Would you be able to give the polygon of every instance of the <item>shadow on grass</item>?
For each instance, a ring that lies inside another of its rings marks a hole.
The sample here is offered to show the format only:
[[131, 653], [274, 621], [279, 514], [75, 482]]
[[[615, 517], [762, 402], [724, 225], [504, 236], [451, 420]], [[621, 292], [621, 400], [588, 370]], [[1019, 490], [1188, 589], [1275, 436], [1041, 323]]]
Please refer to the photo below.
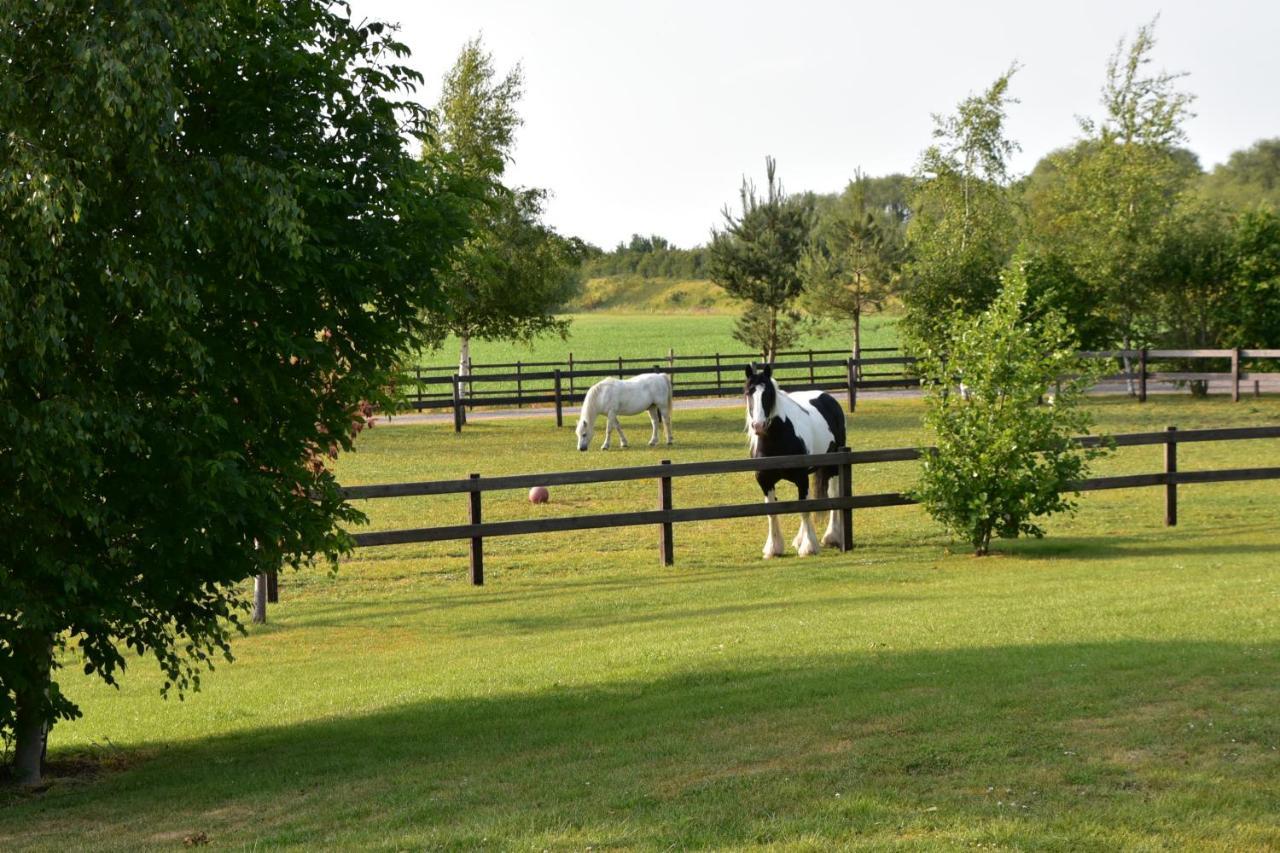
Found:
[[332, 717], [174, 746], [146, 745], [155, 758], [87, 784], [56, 783], [47, 794], [0, 809], [0, 847], [36, 845], [145, 846], [204, 832], [219, 844], [472, 847], [555, 846], [728, 846], [793, 841], [819, 847], [842, 844], [988, 844], [1053, 847], [1197, 846], [1198, 842], [1262, 847], [1280, 842], [1273, 805], [1280, 794], [1275, 748], [1280, 739], [1280, 644], [1133, 641], [906, 652], [874, 647], [856, 656], [742, 660], [654, 680], [408, 704], [369, 715]]
[[1191, 532], [1170, 528], [1165, 534], [1153, 533], [1137, 536], [1112, 535], [1080, 537], [1052, 535], [1042, 539], [1031, 538], [998, 542], [993, 546], [995, 550], [1028, 559], [1047, 558], [1119, 560], [1160, 556], [1191, 558], [1197, 556], [1275, 553], [1274, 542], [1241, 542], [1240, 538], [1252, 535], [1271, 536], [1274, 529], [1269, 523]]

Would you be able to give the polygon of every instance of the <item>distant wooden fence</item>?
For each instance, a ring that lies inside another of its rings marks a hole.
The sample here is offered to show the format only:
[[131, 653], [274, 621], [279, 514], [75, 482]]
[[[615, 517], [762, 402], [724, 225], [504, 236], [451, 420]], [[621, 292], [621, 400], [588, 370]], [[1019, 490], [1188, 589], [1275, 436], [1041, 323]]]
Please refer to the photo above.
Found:
[[[569, 360], [567, 369], [559, 362], [545, 362], [475, 365], [470, 375], [460, 377], [449, 368], [416, 367], [406, 379], [409, 404], [416, 409], [452, 409], [455, 430], [462, 431], [468, 408], [485, 407], [549, 405], [554, 408], [557, 426], [563, 426], [565, 407], [582, 402], [588, 387], [601, 378], [656, 370], [672, 376], [675, 397], [700, 398], [735, 396], [742, 392], [742, 367], [756, 357], [749, 353], [676, 356], [671, 352], [658, 359]], [[1145, 401], [1150, 383], [1213, 381], [1230, 383], [1233, 399], [1239, 400], [1242, 388], [1252, 382], [1254, 392], [1259, 394], [1263, 382], [1280, 383], [1280, 373], [1244, 369], [1247, 363], [1280, 358], [1280, 349], [1227, 349], [1161, 350], [1137, 349], [1081, 352], [1084, 358], [1118, 361], [1128, 357], [1135, 369], [1103, 376], [1101, 382], [1134, 381], [1139, 401]], [[856, 359], [843, 350], [812, 350], [781, 353], [772, 366], [780, 382], [790, 390], [825, 390], [845, 393], [849, 410], [855, 411], [858, 393], [863, 390], [918, 387], [913, 358], [893, 349], [867, 349]], [[1226, 368], [1218, 371], [1150, 370], [1155, 362], [1184, 362], [1200, 360]]]
[[[472, 474], [468, 479], [402, 483], [348, 487], [342, 491], [347, 500], [464, 494], [468, 496], [469, 524], [355, 534], [355, 542], [359, 547], [470, 539], [470, 578], [475, 586], [484, 583], [484, 538], [629, 526], [655, 526], [660, 563], [667, 566], [674, 565], [674, 525], [679, 523], [814, 511], [839, 510], [843, 516], [841, 550], [852, 548], [853, 510], [913, 504], [917, 501], [900, 492], [854, 495], [854, 465], [916, 460], [933, 448], [903, 448], [853, 451], [846, 448], [827, 454], [671, 464], [667, 459], [656, 465], [595, 470], [488, 477]], [[1161, 431], [1075, 439], [1082, 446], [1097, 446], [1105, 441], [1118, 446], [1164, 445], [1164, 471], [1153, 473], [1092, 478], [1074, 483], [1072, 490], [1087, 491], [1165, 486], [1165, 523], [1171, 526], [1177, 523], [1177, 485], [1182, 484], [1253, 480], [1280, 479], [1280, 466], [1200, 471], [1178, 471], [1177, 445], [1192, 442], [1280, 438], [1280, 426], [1260, 427]], [[482, 494], [492, 491], [632, 480], [654, 480], [657, 510], [484, 522], [482, 510]], [[839, 496], [796, 501], [675, 508], [671, 481], [684, 477], [815, 466], [839, 466]]]

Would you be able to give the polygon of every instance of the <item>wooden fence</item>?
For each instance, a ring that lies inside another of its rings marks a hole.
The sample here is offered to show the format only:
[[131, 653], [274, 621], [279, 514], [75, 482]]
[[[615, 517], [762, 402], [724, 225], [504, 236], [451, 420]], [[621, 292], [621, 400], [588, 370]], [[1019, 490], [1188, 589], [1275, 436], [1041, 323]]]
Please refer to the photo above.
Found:
[[[742, 390], [742, 367], [754, 357], [750, 354], [679, 356], [670, 353], [662, 359], [624, 359], [569, 362], [571, 368], [546, 369], [547, 362], [531, 363], [540, 369], [526, 370], [530, 366], [516, 361], [514, 372], [501, 372], [512, 365], [479, 365], [471, 375], [428, 375], [425, 371], [450, 368], [414, 368], [414, 376], [408, 381], [408, 400], [415, 409], [452, 409], [455, 430], [462, 431], [468, 409], [476, 407], [547, 405], [554, 407], [557, 427], [564, 424], [564, 408], [581, 402], [588, 387], [602, 377], [656, 370], [672, 376], [675, 397], [698, 398], [737, 396]], [[1137, 349], [1081, 352], [1082, 357], [1122, 363], [1126, 357], [1134, 368], [1129, 372], [1114, 372], [1100, 378], [1105, 383], [1132, 381], [1139, 401], [1146, 401], [1150, 383], [1220, 382], [1229, 384], [1233, 398], [1238, 401], [1243, 387], [1260, 394], [1262, 383], [1280, 384], [1280, 373], [1246, 369], [1249, 362], [1280, 359], [1280, 349], [1219, 349], [1173, 350]], [[814, 350], [781, 354], [772, 366], [780, 382], [790, 390], [821, 390], [843, 392], [853, 412], [860, 390], [915, 388], [920, 384], [914, 373], [915, 359], [895, 350], [879, 349], [854, 359], [841, 350]], [[1217, 371], [1179, 369], [1184, 363], [1200, 361], [1225, 368]], [[1162, 361], [1173, 369], [1155, 371], [1150, 368]]]
[[[841, 550], [852, 548], [853, 510], [913, 504], [917, 501], [902, 493], [854, 494], [854, 465], [916, 460], [933, 448], [902, 448], [852, 451], [846, 448], [829, 454], [671, 464], [667, 459], [656, 465], [595, 470], [487, 477], [472, 473], [468, 479], [357, 486], [342, 490], [348, 500], [455, 494], [468, 495], [469, 524], [355, 534], [358, 547], [470, 539], [470, 574], [473, 585], [484, 583], [484, 538], [629, 526], [655, 526], [660, 563], [667, 566], [674, 565], [674, 525], [678, 523], [813, 511], [838, 510], [843, 516]], [[1173, 426], [1164, 431], [1075, 439], [1082, 446], [1096, 446], [1106, 441], [1117, 446], [1164, 445], [1163, 472], [1092, 478], [1074, 483], [1072, 490], [1089, 491], [1164, 486], [1166, 525], [1177, 524], [1177, 488], [1180, 484], [1280, 479], [1280, 466], [1200, 471], [1178, 471], [1177, 445], [1191, 442], [1280, 438], [1280, 426], [1177, 431]], [[492, 491], [630, 480], [654, 480], [657, 505], [655, 510], [490, 522], [483, 521], [482, 494]], [[672, 480], [688, 477], [819, 465], [839, 466], [839, 496], [790, 501], [681, 508], [674, 506]]]

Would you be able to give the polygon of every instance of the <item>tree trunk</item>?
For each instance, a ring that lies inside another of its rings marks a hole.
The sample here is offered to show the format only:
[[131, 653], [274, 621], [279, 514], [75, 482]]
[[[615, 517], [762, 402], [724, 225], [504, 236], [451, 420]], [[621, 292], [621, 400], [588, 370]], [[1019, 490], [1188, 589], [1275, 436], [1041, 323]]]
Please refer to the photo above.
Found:
[[265, 572], [255, 577], [254, 586], [254, 602], [252, 616], [252, 623], [257, 624], [264, 624], [267, 620], [267, 600], [268, 576]]
[[1122, 348], [1126, 353], [1122, 358], [1122, 362], [1123, 370], [1126, 375], [1126, 380], [1129, 396], [1133, 397], [1137, 397], [1137, 391], [1134, 379], [1132, 375], [1132, 360], [1127, 352], [1131, 348], [1131, 337], [1126, 333], [1122, 341]]
[[52, 660], [53, 645], [50, 637], [38, 637], [25, 649], [31, 663], [33, 677], [30, 683], [15, 689], [16, 716], [14, 729], [15, 745], [13, 763], [15, 782], [25, 786], [35, 786], [41, 782], [48, 729], [46, 710], [49, 698], [49, 684]]
[[768, 362], [771, 363], [775, 362], [777, 357], [777, 308], [771, 305], [769, 315], [769, 323], [768, 342], [767, 346], [768, 352]]
[[[468, 386], [465, 380], [471, 375], [470, 337], [468, 333], [459, 334], [460, 348], [458, 372], [459, 380], [459, 394], [464, 400], [467, 396]], [[466, 415], [466, 406], [462, 407], [463, 422], [465, 423]]]
[[[854, 335], [853, 356], [856, 362], [861, 356], [860, 333], [860, 311], [853, 312], [853, 327]], [[860, 376], [861, 373], [861, 365], [857, 363], [857, 371]]]

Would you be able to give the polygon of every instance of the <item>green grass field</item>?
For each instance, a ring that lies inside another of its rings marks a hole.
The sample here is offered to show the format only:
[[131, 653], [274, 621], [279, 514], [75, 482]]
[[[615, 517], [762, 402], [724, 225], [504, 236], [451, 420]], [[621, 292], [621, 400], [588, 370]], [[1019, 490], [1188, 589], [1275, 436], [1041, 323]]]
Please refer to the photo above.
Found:
[[[747, 352], [745, 346], [731, 337], [735, 316], [726, 314], [687, 314], [681, 315], [610, 313], [566, 314], [572, 321], [569, 339], [562, 341], [558, 337], [540, 338], [531, 347], [507, 342], [473, 341], [472, 362], [476, 364], [552, 361], [564, 362], [572, 352], [575, 360], [623, 358], [665, 358], [670, 347], [678, 355], [709, 355]], [[863, 322], [863, 347], [897, 346], [896, 315], [873, 315]], [[824, 335], [806, 335], [796, 349], [847, 349], [851, 347], [851, 332], [832, 330]], [[423, 353], [417, 361], [424, 365], [457, 365], [457, 340], [450, 339], [439, 351]]]
[[[10, 795], [0, 808], [0, 849], [170, 849], [205, 839], [216, 847], [338, 849], [830, 849], [1265, 850], [1280, 847], [1280, 481], [1181, 487], [1180, 527], [1163, 527], [1163, 489], [1085, 494], [1076, 517], [1050, 520], [1046, 540], [1000, 542], [989, 559], [973, 559], [913, 506], [857, 512], [855, 551], [761, 561], [762, 518], [677, 526], [675, 568], [658, 567], [656, 531], [637, 528], [487, 541], [487, 586], [467, 585], [465, 543], [366, 549], [332, 575], [320, 568], [282, 577], [282, 601], [185, 703], [160, 701], [154, 665], [138, 660], [115, 691], [63, 670], [64, 685], [86, 716], [56, 729], [50, 754], [61, 774], [42, 795]], [[377, 427], [338, 466], [345, 484], [745, 456], [739, 408], [678, 413], [675, 448], [647, 449], [644, 418], [628, 419], [630, 450], [576, 453], [570, 433], [545, 418], [476, 421], [459, 437], [447, 425]], [[1093, 402], [1102, 431], [1280, 424], [1280, 402], [1158, 396], [1141, 406], [1113, 398]], [[486, 519], [652, 508], [653, 482], [554, 488], [550, 504], [533, 508], [518, 493], [486, 497]], [[850, 443], [859, 449], [923, 443], [917, 400], [864, 400], [850, 422]], [[465, 521], [464, 497], [366, 502], [376, 529]], [[1280, 440], [1184, 445], [1181, 470], [1274, 464]], [[749, 474], [675, 481], [676, 506], [758, 500], [754, 481]], [[912, 463], [859, 466], [856, 492], [901, 488], [912, 480]], [[1122, 449], [1096, 473], [1160, 471], [1160, 447]]]

